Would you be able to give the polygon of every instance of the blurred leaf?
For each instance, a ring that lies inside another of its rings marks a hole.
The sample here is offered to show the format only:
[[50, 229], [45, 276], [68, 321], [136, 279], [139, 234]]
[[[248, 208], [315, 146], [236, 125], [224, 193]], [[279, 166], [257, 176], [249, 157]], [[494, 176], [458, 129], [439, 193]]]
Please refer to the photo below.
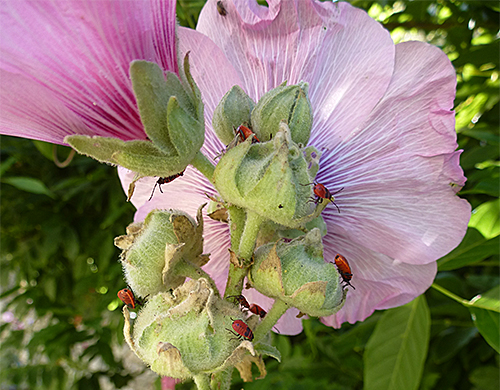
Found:
[[8, 170], [11, 166], [17, 162], [17, 159], [13, 156], [12, 156], [0, 163], [0, 177], [4, 175]]
[[498, 367], [492, 366], [483, 366], [475, 369], [470, 375], [470, 379], [471, 383], [475, 385], [475, 390], [498, 390], [500, 387], [500, 371]]
[[446, 329], [433, 339], [434, 348], [433, 359], [438, 365], [452, 358], [476, 336], [478, 332], [475, 327], [459, 329], [452, 327]]
[[55, 194], [47, 188], [43, 182], [37, 179], [26, 177], [8, 177], [2, 179], [2, 182], [9, 184], [15, 187], [20, 190], [36, 194], [43, 194], [55, 199]]
[[491, 201], [483, 203], [475, 209], [473, 210], [471, 218], [468, 226], [476, 228], [485, 238], [489, 239], [500, 235], [500, 199], [496, 199]]
[[499, 41], [495, 41], [487, 44], [476, 46], [471, 47], [470, 51], [466, 53], [462, 53], [457, 60], [453, 61], [453, 65], [457, 68], [463, 66], [468, 63], [471, 63], [477, 66], [478, 68], [482, 65], [486, 63], [491, 63], [498, 64], [500, 56], [500, 46]]
[[32, 142], [39, 152], [46, 158], [51, 161], [53, 161], [53, 149], [56, 145], [47, 142], [35, 140], [32, 140]]
[[462, 155], [460, 159], [462, 168], [467, 169], [474, 168], [476, 164], [481, 163], [488, 160], [497, 160], [500, 155], [499, 149], [497, 145], [487, 145], [481, 146], [472, 147], [466, 150]]
[[497, 253], [500, 245], [500, 237], [498, 236], [489, 240], [484, 237], [477, 229], [469, 227], [464, 238], [457, 248], [438, 260], [438, 270], [441, 271], [453, 270], [470, 265], [475, 264]]
[[460, 131], [460, 134], [477, 139], [481, 141], [485, 141], [492, 145], [498, 145], [500, 142], [500, 135], [496, 134], [492, 131], [488, 131], [488, 129], [486, 126], [476, 125], [472, 129], [468, 129]]
[[473, 305], [469, 307], [473, 320], [476, 326], [481, 334], [491, 347], [500, 353], [500, 285], [483, 294], [475, 297], [469, 302]]
[[402, 389], [411, 390], [419, 387], [427, 352], [430, 335], [430, 312], [423, 294], [404, 306], [386, 311], [378, 323], [366, 347], [364, 358], [365, 365], [364, 380], [366, 390], [397, 390]]

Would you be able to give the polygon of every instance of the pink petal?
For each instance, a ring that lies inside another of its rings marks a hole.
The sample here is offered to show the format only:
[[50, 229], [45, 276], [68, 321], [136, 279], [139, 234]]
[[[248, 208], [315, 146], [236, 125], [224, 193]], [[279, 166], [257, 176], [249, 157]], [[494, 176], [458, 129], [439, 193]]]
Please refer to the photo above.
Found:
[[411, 42], [397, 45], [395, 73], [388, 92], [367, 120], [364, 129], [353, 130], [350, 138], [341, 143], [334, 137], [324, 139], [320, 145], [327, 149], [321, 159], [321, 172], [317, 179], [333, 191], [345, 187], [336, 197], [341, 213], [331, 206], [323, 214], [328, 224], [328, 232], [340, 235], [357, 244], [390, 257], [396, 261], [414, 264], [423, 264], [435, 261], [458, 245], [465, 233], [470, 215], [470, 205], [456, 196], [456, 186], [463, 185], [465, 179], [458, 164], [452, 108], [455, 84], [455, 73], [446, 55], [438, 49], [424, 43]]
[[402, 305], [410, 301], [427, 290], [432, 283], [437, 271], [436, 262], [422, 265], [415, 265], [402, 263], [351, 242], [343, 237], [328, 233], [328, 239], [324, 240], [325, 248], [325, 259], [333, 260], [335, 254], [340, 253], [344, 255], [348, 261], [353, 275], [351, 282], [355, 289], [348, 286], [347, 298], [344, 306], [339, 312], [332, 316], [322, 318], [322, 322], [330, 326], [339, 327], [345, 321], [352, 323], [363, 320], [369, 316], [376, 310], [385, 309]]
[[[145, 139], [129, 77], [129, 63], [135, 59], [142, 59], [156, 62], [166, 70], [177, 71], [174, 36], [175, 28], [175, 1], [99, 1], [79, 2], [57, 1], [16, 1], [2, 2], [0, 16], [0, 67], [2, 80], [1, 105], [1, 133], [32, 138], [62, 144], [64, 136], [72, 134], [84, 134], [116, 137], [124, 140]], [[57, 115], [61, 115], [61, 120], [57, 121]]]
[[[351, 130], [359, 126], [384, 94], [391, 79], [394, 60], [394, 46], [389, 33], [363, 11], [355, 8], [346, 3], [319, 3], [308, 0], [294, 1], [269, 1], [269, 8], [257, 5], [254, 1], [238, 2], [223, 1], [228, 14], [222, 17], [217, 11], [216, 0], [207, 1], [200, 15], [197, 30], [207, 35], [221, 48], [240, 76], [243, 88], [255, 101], [271, 89], [286, 81], [292, 85], [304, 80], [310, 83], [310, 96], [314, 112], [314, 132], [321, 138], [326, 130], [331, 131], [331, 123], [335, 123], [336, 139], [346, 137]], [[219, 69], [213, 68], [213, 77], [220, 77]]]

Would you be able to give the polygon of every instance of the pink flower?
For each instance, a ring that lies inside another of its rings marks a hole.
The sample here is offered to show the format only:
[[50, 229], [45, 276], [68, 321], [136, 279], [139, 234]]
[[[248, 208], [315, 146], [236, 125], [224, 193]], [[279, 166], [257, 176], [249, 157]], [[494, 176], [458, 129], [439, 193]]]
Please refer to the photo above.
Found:
[[75, 134], [93, 135], [118, 138], [123, 140], [146, 139], [133, 92], [129, 75], [130, 62], [136, 58], [156, 62], [165, 70], [178, 72], [175, 44], [175, 1], [150, 0], [146, 1], [27, 1], [18, 0], [0, 3], [0, 75], [2, 87], [0, 91], [0, 130], [2, 134], [18, 136], [62, 144], [65, 136]]
[[[352, 323], [363, 320], [376, 310], [399, 306], [422, 294], [432, 283], [436, 274], [436, 261], [459, 244], [465, 233], [470, 215], [470, 204], [454, 195], [466, 181], [459, 164], [454, 123], [455, 71], [444, 53], [435, 47], [419, 42], [410, 42], [394, 45], [388, 32], [364, 12], [345, 3], [319, 3], [312, 1], [269, 1], [269, 8], [259, 6], [253, 1], [223, 2], [227, 15], [218, 14], [216, 0], [209, 0], [202, 11], [197, 28], [218, 46], [186, 29], [180, 30], [180, 51], [191, 50], [194, 76], [204, 97], [207, 131], [204, 153], [213, 158], [225, 147], [214, 136], [210, 124], [213, 111], [221, 98], [233, 85], [240, 85], [256, 102], [264, 93], [286, 81], [290, 85], [307, 80], [314, 114], [313, 130], [309, 143], [324, 151], [317, 180], [333, 191], [345, 187], [336, 197], [341, 214], [332, 205], [322, 213], [329, 230], [324, 240], [326, 260], [332, 260], [338, 252], [350, 261], [355, 289], [350, 289], [345, 306], [336, 314], [321, 321], [336, 328], [346, 321]], [[137, 189], [132, 201], [138, 209], [136, 218], [141, 219], [156, 207], [176, 207], [194, 213], [200, 203], [206, 202], [205, 194], [214, 195], [214, 189], [196, 170], [188, 169], [183, 177], [163, 187], [163, 194], [156, 193], [152, 201], [147, 203], [155, 179], [145, 181]], [[222, 287], [227, 276], [229, 237], [227, 225], [206, 219], [205, 250], [213, 255], [207, 269]], [[281, 333], [296, 334], [302, 329], [295, 310], [289, 310], [277, 325]], [[272, 301], [249, 289], [243, 292], [248, 299], [269, 310]], [[120, 173], [125, 189], [133, 176], [122, 169]]]
[[[404, 304], [425, 291], [436, 275], [436, 260], [457, 246], [464, 234], [470, 214], [470, 204], [454, 195], [466, 180], [459, 165], [452, 108], [455, 91], [455, 72], [447, 58], [439, 49], [414, 41], [394, 46], [388, 33], [364, 12], [344, 3], [319, 3], [307, 0], [268, 1], [269, 8], [258, 6], [253, 0], [233, 2], [224, 0], [225, 16], [217, 11], [216, 0], [209, 0], [200, 16], [198, 31], [178, 28], [180, 59], [189, 50], [193, 76], [203, 94], [207, 132], [203, 152], [211, 159], [224, 148], [211, 129], [211, 114], [222, 96], [234, 85], [239, 85], [256, 101], [266, 92], [286, 80], [290, 84], [307, 81], [314, 114], [314, 125], [309, 143], [322, 150], [321, 167], [317, 180], [333, 191], [345, 187], [335, 198], [341, 213], [329, 206], [323, 214], [329, 230], [324, 242], [326, 259], [331, 261], [338, 252], [348, 258], [354, 275], [346, 304], [336, 315], [322, 319], [326, 324], [338, 327], [345, 321], [353, 323], [364, 319], [375, 311]], [[110, 136], [126, 140], [146, 138], [139, 117], [128, 74], [129, 61], [140, 59], [157, 62], [164, 70], [177, 71], [174, 37], [174, 1], [152, 1], [146, 2], [107, 1], [103, 2], [2, 2], [0, 15], [1, 133], [60, 143], [67, 134], [80, 134]], [[183, 176], [166, 185], [148, 202], [156, 179], [143, 179], [137, 185], [132, 202], [138, 209], [135, 220], [143, 219], [152, 208], [178, 208], [194, 215], [199, 205], [207, 201], [205, 193], [215, 196], [215, 190], [207, 180], [194, 169], [188, 168]], [[227, 225], [205, 218], [205, 252], [212, 254], [210, 263], [205, 267], [222, 289], [227, 275], [229, 238]], [[303, 329], [292, 308], [277, 324], [281, 334], [297, 334]], [[249, 289], [244, 293], [248, 300], [269, 310], [272, 301]], [[126, 189], [134, 174], [121, 169], [122, 183]]]

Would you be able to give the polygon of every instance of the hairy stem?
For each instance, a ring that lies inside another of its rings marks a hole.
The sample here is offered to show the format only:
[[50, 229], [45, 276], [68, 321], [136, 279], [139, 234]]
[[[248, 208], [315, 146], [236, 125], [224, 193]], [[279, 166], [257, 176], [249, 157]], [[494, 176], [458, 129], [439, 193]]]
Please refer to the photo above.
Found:
[[228, 390], [230, 389], [232, 373], [233, 371], [233, 367], [230, 367], [226, 369], [213, 375], [211, 382], [211, 389], [214, 390]]
[[239, 250], [238, 253], [239, 257], [247, 261], [251, 259], [259, 231], [261, 226], [264, 221], [263, 217], [253, 211], [247, 210], [244, 230], [243, 231], [239, 246]]
[[260, 323], [254, 330], [254, 343], [258, 341], [264, 337], [274, 327], [277, 322], [283, 315], [287, 311], [289, 307], [286, 303], [278, 299], [276, 299], [272, 307]]
[[213, 184], [213, 176], [215, 169], [214, 165], [213, 165], [207, 157], [200, 152], [202, 151], [198, 151], [195, 156], [194, 159], [189, 163], [194, 167], [201, 173]]
[[193, 377], [193, 379], [197, 387], [197, 389], [202, 390], [210, 390], [210, 386], [209, 377], [207, 374], [198, 374]]

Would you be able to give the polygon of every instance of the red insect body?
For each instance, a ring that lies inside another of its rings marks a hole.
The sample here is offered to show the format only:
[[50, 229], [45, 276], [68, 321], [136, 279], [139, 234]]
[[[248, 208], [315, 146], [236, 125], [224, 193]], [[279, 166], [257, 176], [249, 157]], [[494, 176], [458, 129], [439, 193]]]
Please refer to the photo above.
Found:
[[240, 320], [234, 320], [232, 324], [232, 329], [233, 327], [234, 332], [228, 329], [227, 330], [235, 335], [239, 339], [241, 340], [243, 338], [248, 340], [251, 341], [255, 338], [252, 331], [244, 321]]
[[342, 188], [339, 190], [333, 193], [331, 193], [327, 187], [320, 183], [314, 182], [315, 183], [303, 184], [302, 183], [303, 186], [308, 185], [314, 184], [313, 191], [313, 192], [316, 197], [315, 199], [310, 199], [313, 201], [317, 204], [322, 203], [323, 199], [327, 199], [331, 201], [336, 207], [337, 208], [339, 213], [340, 213], [340, 209], [339, 208], [334, 201], [334, 197], [332, 196], [343, 190], [345, 188]]
[[248, 307], [249, 311], [256, 315], [260, 316], [260, 318], [264, 318], [267, 313], [266, 311], [259, 306], [255, 304], [251, 304], [249, 308]]
[[161, 185], [166, 184], [171, 182], [177, 178], [181, 176], [183, 176], [185, 170], [181, 172], [168, 177], [160, 177], [156, 182], [150, 197], [148, 201], [150, 201], [152, 198], [154, 194], [154, 192], [157, 186], [158, 186], [161, 193], [163, 193], [161, 187]]
[[253, 138], [252, 143], [260, 142], [259, 140], [253, 132], [247, 127], [243, 125], [240, 125], [236, 130], [236, 134], [240, 136], [240, 138], [241, 142], [245, 141], [247, 138], [253, 135]]
[[345, 283], [350, 286], [354, 289], [356, 289], [351, 285], [350, 281], [352, 278], [352, 272], [350, 267], [345, 257], [339, 254], [338, 253], [335, 257], [335, 263], [342, 278]]
[[244, 296], [242, 295], [236, 295], [234, 296], [229, 296], [226, 298], [234, 298], [242, 307], [246, 308], [250, 308], [250, 306], [248, 302]]
[[127, 288], [124, 288], [117, 293], [117, 295], [122, 302], [128, 306], [126, 307], [132, 308], [130, 309], [135, 309], [136, 304], [138, 303], [131, 289]]

